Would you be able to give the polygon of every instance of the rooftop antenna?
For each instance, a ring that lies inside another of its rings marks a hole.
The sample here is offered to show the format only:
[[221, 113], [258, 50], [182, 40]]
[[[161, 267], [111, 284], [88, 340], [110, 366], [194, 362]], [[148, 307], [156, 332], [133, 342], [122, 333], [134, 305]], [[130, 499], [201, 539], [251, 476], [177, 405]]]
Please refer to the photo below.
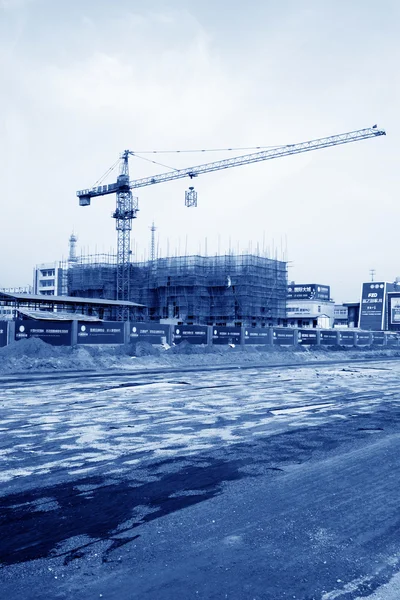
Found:
[[369, 272], [370, 272], [371, 279], [372, 283], [374, 281], [374, 277], [376, 272], [376, 270], [372, 268]]

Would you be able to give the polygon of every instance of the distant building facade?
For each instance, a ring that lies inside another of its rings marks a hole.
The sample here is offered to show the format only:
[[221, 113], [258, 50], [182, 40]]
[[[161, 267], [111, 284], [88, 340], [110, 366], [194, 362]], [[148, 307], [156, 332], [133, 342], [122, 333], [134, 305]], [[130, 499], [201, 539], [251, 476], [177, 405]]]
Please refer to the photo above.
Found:
[[319, 284], [299, 284], [292, 282], [288, 286], [287, 293], [286, 320], [281, 324], [291, 327], [329, 328], [334, 326], [334, 303], [330, 297], [330, 286]]
[[38, 295], [62, 296], [67, 294], [67, 287], [66, 270], [62, 263], [58, 261], [51, 263], [45, 263], [37, 265], [34, 269], [33, 278], [33, 294]]
[[349, 327], [348, 317], [349, 315], [348, 306], [341, 304], [343, 305], [334, 305], [334, 322], [333, 326], [336, 327], [341, 328], [345, 328]]

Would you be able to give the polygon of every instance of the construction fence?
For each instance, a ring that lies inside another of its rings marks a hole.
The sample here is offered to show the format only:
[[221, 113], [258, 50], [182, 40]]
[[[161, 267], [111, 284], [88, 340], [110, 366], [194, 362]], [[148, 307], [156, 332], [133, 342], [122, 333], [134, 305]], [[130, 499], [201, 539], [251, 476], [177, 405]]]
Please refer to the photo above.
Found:
[[118, 345], [145, 342], [155, 345], [178, 344], [184, 341], [194, 344], [212, 345], [229, 344], [236, 346], [261, 345], [292, 346], [327, 346], [358, 347], [381, 346], [399, 347], [400, 336], [395, 333], [379, 331], [378, 332], [355, 330], [319, 329], [301, 329], [278, 327], [257, 328], [213, 326], [201, 325], [174, 325], [150, 322], [105, 322], [93, 323], [80, 321], [66, 322], [43, 320], [0, 321], [0, 347], [19, 340], [35, 337], [53, 345], [73, 346], [78, 345], [109, 344]]

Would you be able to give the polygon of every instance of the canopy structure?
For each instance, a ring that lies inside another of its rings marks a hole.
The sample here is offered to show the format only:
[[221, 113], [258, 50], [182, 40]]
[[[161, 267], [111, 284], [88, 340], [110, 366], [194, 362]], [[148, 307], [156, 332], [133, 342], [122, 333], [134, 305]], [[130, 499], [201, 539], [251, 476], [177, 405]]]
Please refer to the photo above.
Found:
[[129, 315], [129, 320], [136, 321], [144, 320], [146, 308], [143, 304], [127, 301], [119, 301], [107, 299], [66, 296], [38, 295], [32, 294], [0, 292], [0, 305], [13, 308], [14, 313], [13, 318], [24, 317], [40, 319], [44, 318], [56, 320], [68, 320], [65, 315], [69, 315], [69, 320], [83, 317], [91, 317], [95, 320], [117, 320], [118, 315], [121, 307], [128, 311]]

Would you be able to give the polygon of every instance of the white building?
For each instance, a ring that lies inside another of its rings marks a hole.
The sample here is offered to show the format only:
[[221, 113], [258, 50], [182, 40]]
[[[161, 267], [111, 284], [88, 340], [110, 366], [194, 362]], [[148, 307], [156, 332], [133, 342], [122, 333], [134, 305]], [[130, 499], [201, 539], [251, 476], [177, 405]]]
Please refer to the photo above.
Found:
[[50, 263], [45, 263], [37, 265], [34, 269], [33, 280], [33, 294], [48, 295], [60, 296], [66, 294], [65, 269], [63, 269], [61, 261]]
[[293, 327], [328, 328], [333, 327], [334, 319], [334, 303], [330, 298], [330, 286], [318, 284], [297, 284], [293, 282], [288, 287], [286, 317], [286, 326]]
[[77, 237], [73, 232], [69, 239], [69, 251], [68, 262], [55, 261], [57, 262], [39, 264], [34, 267], [33, 278], [33, 294], [40, 295], [46, 295], [59, 296], [68, 295], [67, 282], [67, 272], [69, 266], [77, 261], [76, 252]]

